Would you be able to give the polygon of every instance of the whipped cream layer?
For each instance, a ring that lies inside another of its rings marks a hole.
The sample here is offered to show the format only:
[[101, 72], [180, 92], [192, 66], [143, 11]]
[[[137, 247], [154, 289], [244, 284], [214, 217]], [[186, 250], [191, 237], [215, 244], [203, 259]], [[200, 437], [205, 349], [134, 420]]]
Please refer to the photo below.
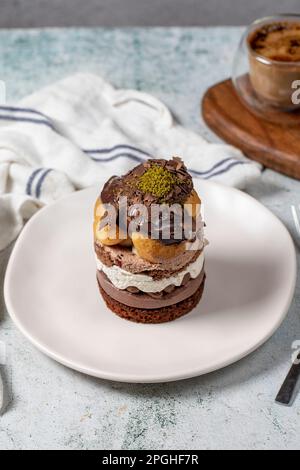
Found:
[[178, 273], [172, 276], [158, 280], [155, 280], [150, 276], [143, 274], [134, 274], [124, 270], [116, 265], [109, 267], [104, 264], [96, 257], [97, 268], [99, 271], [103, 271], [112, 284], [117, 288], [121, 290], [127, 289], [129, 287], [135, 287], [144, 292], [162, 292], [167, 286], [173, 285], [177, 287], [181, 286], [183, 279], [186, 274], [190, 274], [191, 278], [194, 279], [200, 274], [204, 264], [204, 252], [202, 252], [196, 260]]

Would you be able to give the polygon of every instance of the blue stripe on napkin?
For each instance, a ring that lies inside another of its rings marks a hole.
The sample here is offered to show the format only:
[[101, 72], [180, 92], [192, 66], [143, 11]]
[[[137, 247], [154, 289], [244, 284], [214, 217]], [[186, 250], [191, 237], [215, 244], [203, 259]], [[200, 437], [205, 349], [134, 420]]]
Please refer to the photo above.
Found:
[[12, 112], [22, 112], [26, 113], [35, 114], [43, 117], [50, 121], [50, 119], [48, 116], [41, 112], [31, 108], [24, 108], [12, 106], [6, 106], [2, 105], [1, 107], [0, 105], [0, 110]]
[[47, 120], [31, 118], [20, 117], [16, 116], [4, 115], [0, 115], [0, 120], [8, 121], [7, 120], [11, 121], [24, 122], [40, 124], [46, 125], [55, 131], [54, 125], [49, 121]]
[[222, 165], [228, 162], [229, 161], [236, 160], [232, 157], [228, 157], [228, 158], [222, 160], [213, 165], [209, 170], [204, 171], [190, 170], [188, 170], [194, 173], [194, 174], [198, 176], [202, 176], [206, 175]]
[[125, 157], [130, 159], [134, 161], [140, 162], [144, 162], [146, 158], [142, 158], [136, 155], [128, 153], [121, 153], [119, 154], [103, 158], [91, 157], [93, 156], [90, 157], [93, 161], [101, 163], [104, 162], [110, 162], [121, 157]]
[[108, 148], [94, 149], [83, 149], [84, 154], [85, 153], [92, 154], [102, 154], [109, 153], [116, 150], [122, 149], [126, 149], [135, 151], [144, 155], [148, 157], [151, 157], [151, 155], [147, 152], [134, 146], [125, 144], [127, 145], [116, 145], [112, 147]]
[[238, 160], [233, 162], [229, 165], [223, 169], [222, 169], [218, 171], [208, 175], [209, 176], [204, 177], [204, 179], [209, 179], [216, 176], [223, 174], [227, 172], [232, 168], [238, 165], [247, 164], [251, 164], [250, 162], [242, 161]]
[[[8, 106], [0, 105], [0, 112], [3, 111], [7, 113], [0, 115], [0, 120], [9, 120], [14, 121], [34, 123], [39, 124], [43, 124], [49, 126], [51, 129], [56, 130], [51, 120], [48, 116], [41, 112], [31, 108], [25, 108], [12, 106]], [[33, 118], [28, 116], [16, 116], [15, 112], [16, 113], [23, 113], [31, 115], [35, 115], [41, 117], [42, 119]], [[13, 114], [7, 114], [11, 112]]]
[[[105, 148], [85, 149], [81, 150], [90, 157], [94, 162], [110, 162], [122, 157], [130, 159], [137, 162], [141, 162], [145, 161], [145, 157], [149, 158], [153, 157], [148, 152], [128, 144], [119, 144], [112, 147]], [[43, 119], [5, 114], [0, 116], [0, 120], [8, 120], [46, 125], [53, 130], [57, 132], [51, 120], [44, 114], [36, 110], [29, 108], [23, 108], [11, 106], [0, 106], [0, 111], [3, 111], [15, 113], [27, 113], [39, 116]], [[210, 169], [203, 171], [188, 169], [194, 176], [201, 177], [205, 179], [209, 179], [227, 172], [232, 168], [238, 165], [247, 164], [251, 164], [251, 162], [241, 160], [237, 160], [232, 157], [230, 157], [220, 161], [213, 165]], [[34, 170], [27, 183], [26, 190], [27, 195], [31, 195], [33, 182], [36, 176], [42, 169]], [[41, 176], [37, 184], [36, 193], [38, 198], [40, 195], [42, 184], [47, 175], [52, 169], [47, 169]], [[129, 150], [132, 152], [124, 152], [118, 153], [104, 157], [97, 157], [93, 155], [106, 155], [116, 151], [117, 150]], [[224, 164], [231, 162], [225, 168], [221, 168]], [[135, 151], [138, 155], [131, 153]], [[213, 171], [218, 169], [218, 171]]]
[[39, 179], [36, 186], [36, 190], [35, 193], [37, 198], [39, 198], [41, 193], [42, 185], [44, 181], [47, 176], [52, 170], [53, 169], [46, 169], [42, 174]]
[[44, 169], [42, 168], [37, 168], [39, 169], [35, 169], [31, 174], [27, 182], [26, 187], [26, 194], [28, 195], [32, 195], [32, 185], [34, 181], [34, 180], [39, 173]]

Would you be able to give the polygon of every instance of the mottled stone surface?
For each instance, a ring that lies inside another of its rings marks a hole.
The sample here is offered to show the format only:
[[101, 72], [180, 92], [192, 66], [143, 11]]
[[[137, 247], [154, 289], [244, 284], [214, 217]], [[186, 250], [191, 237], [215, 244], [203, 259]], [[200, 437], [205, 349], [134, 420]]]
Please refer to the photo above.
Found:
[[[38, 352], [13, 325], [0, 300], [0, 340], [5, 342], [7, 349], [7, 364], [1, 369], [8, 386], [10, 402], [7, 411], [0, 419], [0, 448], [19, 448], [100, 449], [111, 448], [134, 449], [194, 449], [231, 448], [300, 449], [300, 396], [291, 409], [274, 404], [274, 397], [290, 365], [291, 345], [294, 340], [300, 340], [300, 291], [298, 285], [293, 303], [287, 318], [275, 335], [260, 349], [235, 365], [206, 376], [169, 384], [143, 385], [113, 383], [88, 377], [63, 367]], [[133, 87], [152, 93], [167, 103], [181, 122], [210, 138], [215, 139], [199, 118], [199, 99], [208, 85], [229, 76], [232, 58], [241, 32], [240, 28], [174, 29], [87, 30], [83, 29], [34, 31], [0, 31], [0, 78], [6, 80], [9, 100], [16, 100], [39, 87], [76, 71], [91, 71], [101, 74], [120, 87]], [[300, 183], [270, 171], [265, 171], [260, 184], [250, 188], [250, 192], [282, 219], [297, 241], [296, 233], [291, 216], [290, 204], [300, 204]], [[0, 275], [2, 280], [7, 252], [0, 254]]]

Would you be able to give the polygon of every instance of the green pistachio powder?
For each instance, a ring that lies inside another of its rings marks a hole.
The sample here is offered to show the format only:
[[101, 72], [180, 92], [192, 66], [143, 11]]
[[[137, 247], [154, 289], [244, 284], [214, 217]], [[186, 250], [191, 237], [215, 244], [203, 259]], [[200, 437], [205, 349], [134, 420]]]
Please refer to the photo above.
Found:
[[170, 192], [172, 188], [177, 182], [177, 177], [164, 168], [158, 165], [153, 164], [140, 178], [137, 187], [144, 193], [149, 193], [156, 197], [161, 198], [165, 196]]

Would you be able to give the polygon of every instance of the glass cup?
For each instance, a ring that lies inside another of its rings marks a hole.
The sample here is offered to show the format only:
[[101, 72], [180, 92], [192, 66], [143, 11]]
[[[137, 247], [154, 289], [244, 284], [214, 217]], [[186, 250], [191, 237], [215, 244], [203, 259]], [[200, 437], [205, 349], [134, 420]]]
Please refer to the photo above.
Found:
[[[300, 61], [292, 60], [293, 44], [298, 46], [297, 40], [292, 39], [293, 35], [292, 27], [296, 27], [300, 37], [300, 15], [278, 15], [257, 20], [248, 27], [242, 37], [234, 60], [232, 78], [236, 91], [243, 102], [255, 112], [268, 119], [281, 121], [283, 112], [288, 122], [299, 121], [293, 114], [300, 110]], [[290, 55], [283, 56], [282, 49], [278, 51], [274, 50], [271, 58], [259, 53], [259, 48], [254, 47], [255, 38], [266, 38], [269, 31], [287, 35], [284, 39], [286, 44], [290, 42]], [[288, 23], [291, 29], [284, 29]]]

